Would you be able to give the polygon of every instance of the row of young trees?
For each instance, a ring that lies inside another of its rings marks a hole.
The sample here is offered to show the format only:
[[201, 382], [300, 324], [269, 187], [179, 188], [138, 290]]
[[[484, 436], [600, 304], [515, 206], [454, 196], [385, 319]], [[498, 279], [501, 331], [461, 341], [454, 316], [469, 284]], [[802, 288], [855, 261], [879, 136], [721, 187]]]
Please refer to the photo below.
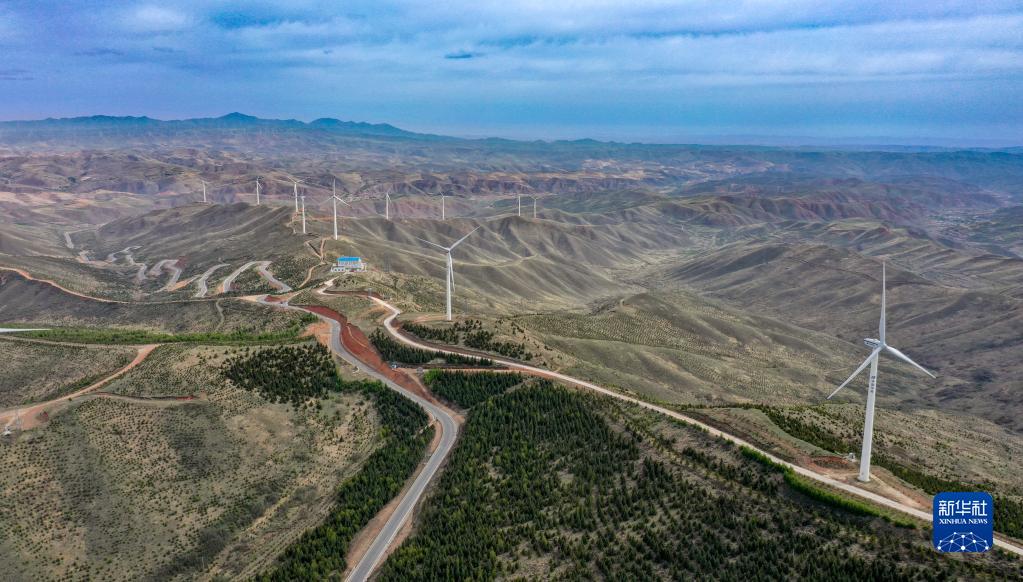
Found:
[[469, 408], [489, 398], [503, 393], [512, 387], [523, 382], [524, 378], [521, 373], [487, 372], [464, 372], [434, 369], [426, 372], [423, 379], [428, 388], [436, 395], [463, 408]]
[[452, 327], [444, 328], [438, 328], [407, 321], [402, 325], [403, 329], [425, 340], [430, 340], [453, 345], [463, 345], [470, 348], [496, 353], [509, 358], [524, 360], [529, 360], [533, 359], [533, 354], [527, 351], [525, 344], [517, 342], [504, 342], [494, 340], [495, 332], [483, 329], [481, 320], [468, 320], [464, 322], [456, 322]]
[[425, 450], [433, 436], [433, 428], [427, 426], [427, 415], [417, 404], [376, 381], [341, 382], [341, 391], [359, 391], [372, 400], [380, 416], [385, 438], [384, 444], [371, 455], [357, 474], [341, 484], [337, 492], [337, 500], [328, 517], [321, 525], [305, 533], [285, 550], [274, 569], [259, 575], [256, 579], [262, 582], [275, 582], [313, 580], [340, 579], [347, 567], [345, 560], [352, 539], [385, 505], [399, 493], [421, 460]]
[[393, 339], [378, 328], [370, 334], [369, 339], [377, 350], [386, 361], [417, 365], [424, 364], [437, 360], [441, 360], [448, 364], [475, 366], [492, 366], [493, 362], [489, 359], [446, 353], [438, 351], [429, 351], [409, 346]]
[[990, 579], [1019, 574], [1019, 565], [1004, 556], [988, 555], [969, 562], [949, 559], [932, 551], [922, 531], [897, 527], [878, 518], [859, 515], [819, 501], [790, 486], [778, 473], [741, 454], [736, 448], [693, 429], [687, 437], [693, 444], [671, 453], [612, 404], [543, 381], [480, 400], [476, 391], [462, 390], [472, 402], [461, 441], [421, 517], [418, 532], [393, 554], [380, 571], [380, 580], [490, 580], [498, 578], [585, 580], [711, 579], [897, 580]]

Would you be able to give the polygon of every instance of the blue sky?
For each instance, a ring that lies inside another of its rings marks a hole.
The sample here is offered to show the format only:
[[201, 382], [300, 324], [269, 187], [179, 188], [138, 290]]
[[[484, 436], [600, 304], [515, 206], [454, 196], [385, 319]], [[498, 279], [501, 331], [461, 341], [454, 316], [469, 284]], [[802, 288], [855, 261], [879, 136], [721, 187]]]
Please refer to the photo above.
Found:
[[391, 123], [409, 129], [467, 136], [497, 135], [520, 138], [595, 138], [652, 141], [711, 141], [732, 136], [795, 136], [839, 141], [865, 138], [904, 143], [1022, 144], [1023, 136], [1023, 12], [1022, 2], [878, 1], [692, 1], [464, 0], [412, 3], [388, 1], [198, 2], [67, 2], [0, 0], [0, 119], [17, 119], [102, 114], [174, 118], [221, 115], [235, 110], [264, 117], [310, 119], [321, 117]]

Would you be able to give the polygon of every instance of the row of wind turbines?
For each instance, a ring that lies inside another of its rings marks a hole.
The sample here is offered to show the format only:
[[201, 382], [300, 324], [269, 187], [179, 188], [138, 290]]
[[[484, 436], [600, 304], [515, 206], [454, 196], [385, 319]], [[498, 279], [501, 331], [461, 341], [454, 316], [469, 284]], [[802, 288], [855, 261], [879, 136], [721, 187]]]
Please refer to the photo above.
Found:
[[[299, 194], [298, 186], [306, 182], [292, 177], [293, 193], [295, 212], [301, 214], [302, 230], [303, 234], [307, 234], [307, 226], [305, 206], [305, 194]], [[333, 234], [334, 240], [338, 240], [339, 234], [337, 205], [338, 201], [352, 209], [350, 201], [345, 200], [337, 195], [336, 178], [332, 182], [331, 197], [333, 209]], [[391, 220], [391, 198], [389, 193], [385, 192], [384, 201], [384, 211], [383, 215], [386, 220]], [[261, 205], [261, 197], [262, 177], [256, 177], [255, 182], [255, 202], [257, 206]], [[538, 196], [532, 196], [532, 216], [535, 220], [538, 216]], [[203, 203], [208, 205], [207, 181], [201, 178]], [[446, 220], [446, 198], [449, 196], [441, 194], [441, 220]], [[516, 198], [518, 218], [522, 216], [522, 194], [517, 192]]]

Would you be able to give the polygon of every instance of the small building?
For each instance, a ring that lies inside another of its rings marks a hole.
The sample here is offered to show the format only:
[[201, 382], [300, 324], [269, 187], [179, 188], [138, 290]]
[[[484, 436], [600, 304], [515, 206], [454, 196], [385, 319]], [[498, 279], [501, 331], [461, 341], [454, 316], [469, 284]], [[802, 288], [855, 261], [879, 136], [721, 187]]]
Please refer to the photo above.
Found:
[[336, 259], [336, 263], [331, 269], [332, 272], [343, 273], [358, 272], [362, 272], [366, 270], [366, 264], [361, 257], [351, 256], [343, 256]]

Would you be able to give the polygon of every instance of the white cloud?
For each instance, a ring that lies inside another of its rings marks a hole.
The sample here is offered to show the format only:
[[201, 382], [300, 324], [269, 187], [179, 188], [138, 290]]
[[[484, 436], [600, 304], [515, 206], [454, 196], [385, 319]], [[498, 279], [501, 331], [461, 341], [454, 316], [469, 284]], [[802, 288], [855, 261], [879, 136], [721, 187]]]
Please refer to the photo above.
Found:
[[122, 21], [126, 29], [132, 32], [168, 32], [182, 30], [191, 24], [191, 18], [186, 14], [173, 9], [154, 5], [141, 5], [130, 9], [124, 16]]

